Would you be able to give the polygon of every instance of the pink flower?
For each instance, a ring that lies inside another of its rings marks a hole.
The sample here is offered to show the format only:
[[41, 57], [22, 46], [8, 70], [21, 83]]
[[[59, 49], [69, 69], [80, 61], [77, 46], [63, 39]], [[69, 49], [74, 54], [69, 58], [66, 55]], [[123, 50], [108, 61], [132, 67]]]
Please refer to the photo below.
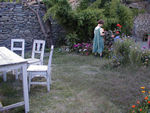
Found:
[[78, 45], [74, 45], [74, 47], [78, 47]]

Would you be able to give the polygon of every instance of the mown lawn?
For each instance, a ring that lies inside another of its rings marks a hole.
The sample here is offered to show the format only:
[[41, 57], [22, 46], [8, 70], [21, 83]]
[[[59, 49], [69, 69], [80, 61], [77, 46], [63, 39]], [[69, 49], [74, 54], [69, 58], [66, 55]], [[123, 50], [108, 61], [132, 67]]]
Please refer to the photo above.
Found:
[[[150, 71], [149, 67], [147, 68], [132, 66], [121, 67], [113, 69], [108, 67], [107, 65], [107, 69], [104, 65], [110, 61], [106, 59], [102, 60], [93, 56], [82, 56], [74, 54], [60, 53], [54, 52], [53, 60], [52, 65], [52, 82], [51, 89], [50, 93], [48, 93], [45, 86], [32, 86], [30, 94], [30, 113], [128, 113], [130, 108], [132, 104], [135, 104], [138, 99], [142, 100], [140, 91], [141, 93], [140, 86], [144, 86], [149, 89], [150, 87]], [[9, 73], [7, 82], [3, 82], [1, 77], [0, 80], [0, 99], [4, 105], [6, 105], [23, 100], [22, 91], [22, 82], [14, 79], [16, 78]], [[12, 113], [23, 113], [25, 107], [21, 107], [5, 112]], [[45, 64], [48, 58], [46, 57]]]

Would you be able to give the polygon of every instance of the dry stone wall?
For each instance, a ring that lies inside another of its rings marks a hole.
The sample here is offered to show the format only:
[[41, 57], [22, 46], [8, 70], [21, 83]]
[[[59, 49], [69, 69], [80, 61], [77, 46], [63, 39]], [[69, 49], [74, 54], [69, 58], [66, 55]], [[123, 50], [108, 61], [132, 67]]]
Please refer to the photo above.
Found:
[[[0, 46], [5, 46], [9, 48], [10, 48], [10, 43], [11, 39], [15, 38], [20, 39], [25, 39], [25, 46], [27, 50], [32, 48], [32, 44], [34, 39], [43, 39], [45, 40], [39, 24], [36, 16], [31, 10], [24, 6], [20, 4], [12, 3], [0, 3]], [[37, 6], [33, 6], [34, 9], [38, 8]]]
[[150, 14], [148, 13], [143, 13], [145, 14], [141, 14], [136, 17], [134, 21], [133, 32], [135, 33], [133, 33], [137, 39], [142, 39], [146, 34], [150, 34]]

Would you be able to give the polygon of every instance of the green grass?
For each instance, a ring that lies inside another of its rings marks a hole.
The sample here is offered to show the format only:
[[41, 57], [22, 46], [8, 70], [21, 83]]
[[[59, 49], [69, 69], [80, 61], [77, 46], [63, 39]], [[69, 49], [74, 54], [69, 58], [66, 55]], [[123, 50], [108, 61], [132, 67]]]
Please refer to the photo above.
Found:
[[[52, 65], [52, 81], [51, 90], [49, 94], [45, 86], [39, 86], [35, 85], [31, 87], [31, 92], [29, 93], [30, 97], [30, 113], [125, 113], [129, 112], [130, 106], [133, 104], [135, 104], [137, 99], [142, 99], [140, 93], [140, 86], [144, 86], [150, 88], [149, 84], [150, 80], [150, 71], [148, 68], [138, 67], [134, 66], [134, 67], [128, 66], [130, 67], [122, 67], [113, 69], [103, 66], [110, 61], [106, 59], [101, 60], [92, 56], [82, 56], [74, 54], [60, 53], [54, 52], [53, 60]], [[23, 100], [22, 91], [22, 82], [14, 79], [16, 78], [9, 73], [7, 82], [3, 82], [1, 77], [0, 80], [0, 99], [4, 105], [7, 105], [19, 101]], [[24, 107], [20, 107], [15, 109], [8, 111], [8, 113], [24, 113]], [[48, 56], [46, 57], [44, 62], [47, 63]]]

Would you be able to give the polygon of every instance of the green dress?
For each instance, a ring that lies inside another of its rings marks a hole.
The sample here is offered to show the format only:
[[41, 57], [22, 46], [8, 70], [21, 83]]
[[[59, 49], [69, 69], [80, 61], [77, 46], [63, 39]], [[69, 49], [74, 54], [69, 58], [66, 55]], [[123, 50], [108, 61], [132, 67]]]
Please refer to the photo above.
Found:
[[101, 27], [97, 26], [94, 30], [94, 34], [93, 47], [93, 53], [98, 53], [96, 52], [101, 53], [102, 53], [104, 49], [104, 40], [100, 33], [100, 31]]

